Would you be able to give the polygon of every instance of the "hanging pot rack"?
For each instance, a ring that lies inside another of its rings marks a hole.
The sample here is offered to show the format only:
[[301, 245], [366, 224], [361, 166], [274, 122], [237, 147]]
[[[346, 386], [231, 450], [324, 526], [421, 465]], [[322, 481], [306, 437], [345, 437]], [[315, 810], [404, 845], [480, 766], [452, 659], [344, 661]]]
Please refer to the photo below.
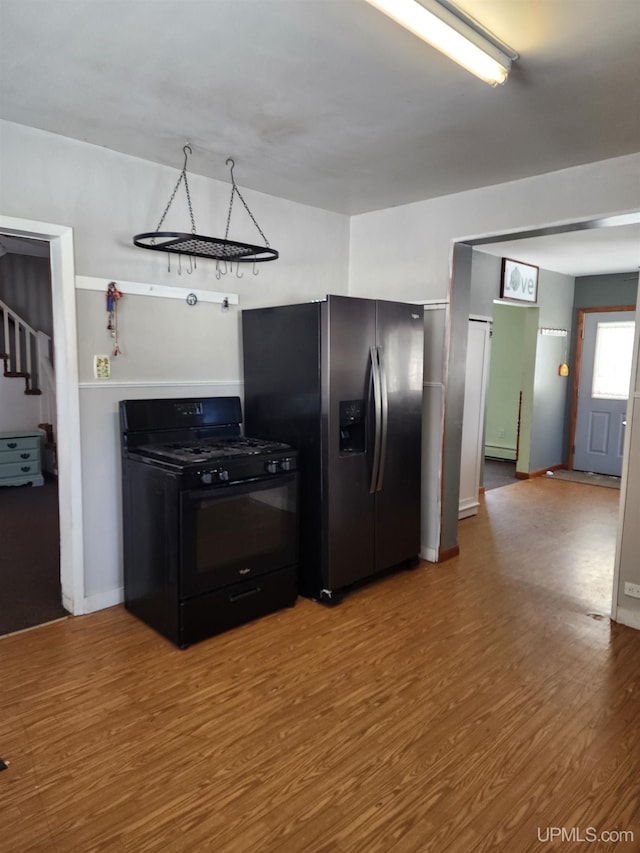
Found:
[[[133, 243], [138, 247], [167, 253], [212, 259], [218, 261], [245, 263], [257, 263], [275, 260], [279, 257], [279, 252], [271, 247], [240, 191], [235, 180], [234, 173], [235, 161], [230, 157], [225, 162], [230, 168], [232, 186], [224, 238], [218, 238], [197, 234], [187, 177], [187, 167], [188, 157], [192, 152], [191, 146], [187, 144], [183, 147], [184, 159], [183, 168], [155, 231], [141, 233], [134, 236]], [[239, 198], [264, 241], [262, 246], [228, 239], [233, 204], [236, 194]], [[182, 181], [185, 189], [191, 222], [191, 232], [161, 231], [162, 225]]]

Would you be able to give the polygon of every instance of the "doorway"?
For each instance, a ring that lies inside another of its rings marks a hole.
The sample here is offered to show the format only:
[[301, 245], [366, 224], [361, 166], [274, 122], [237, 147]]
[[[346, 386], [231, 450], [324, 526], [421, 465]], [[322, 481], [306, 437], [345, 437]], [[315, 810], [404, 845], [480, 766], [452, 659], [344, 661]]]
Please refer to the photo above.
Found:
[[[459, 444], [457, 437], [456, 422], [460, 424], [464, 397], [464, 377], [461, 357], [466, 355], [466, 348], [455, 343], [462, 338], [466, 339], [466, 327], [471, 308], [471, 254], [474, 248], [543, 236], [610, 228], [640, 221], [640, 212], [636, 211], [631, 214], [610, 215], [606, 217], [511, 233], [494, 234], [480, 237], [461, 238], [452, 242], [452, 267], [450, 340], [448, 370], [449, 380], [445, 401], [445, 421], [443, 431], [445, 438], [441, 475], [444, 483], [455, 481], [460, 462]], [[458, 503], [456, 494], [455, 515], [452, 501], [443, 500], [443, 508], [441, 516], [441, 553], [457, 553], [457, 513]], [[616, 619], [617, 611], [619, 562], [616, 556], [612, 594], [612, 618]], [[633, 349], [637, 353], [637, 335]], [[631, 432], [631, 420], [627, 431]], [[627, 478], [623, 470], [623, 481]], [[451, 434], [452, 440], [445, 440]], [[475, 305], [473, 310], [479, 310]]]
[[[53, 328], [49, 242], [0, 234], [0, 311], [2, 315], [1, 344], [5, 367], [0, 383], [0, 430], [6, 438], [2, 452], [3, 486], [0, 490], [0, 577], [4, 606], [0, 615], [0, 636], [33, 627], [68, 615], [61, 602], [58, 483], [55, 444], [57, 435]], [[6, 449], [16, 445], [16, 450]]]
[[70, 227], [0, 215], [0, 233], [48, 241], [50, 260], [53, 326], [56, 343], [54, 362], [56, 380], [56, 402], [58, 433], [57, 450], [59, 507], [60, 580], [62, 591], [62, 602], [66, 611], [75, 615], [85, 613], [83, 554], [83, 508], [80, 445], [81, 447], [78, 375], [77, 336], [73, 234]]
[[484, 453], [485, 458], [515, 463], [515, 472], [528, 472], [530, 452], [531, 429], [539, 308], [505, 304], [495, 300], [493, 304], [493, 320], [492, 343], [487, 396]]
[[580, 309], [579, 316], [572, 407], [570, 469], [617, 477], [621, 477], [627, 412], [631, 374], [635, 328], [635, 306], [621, 306], [592, 309]]

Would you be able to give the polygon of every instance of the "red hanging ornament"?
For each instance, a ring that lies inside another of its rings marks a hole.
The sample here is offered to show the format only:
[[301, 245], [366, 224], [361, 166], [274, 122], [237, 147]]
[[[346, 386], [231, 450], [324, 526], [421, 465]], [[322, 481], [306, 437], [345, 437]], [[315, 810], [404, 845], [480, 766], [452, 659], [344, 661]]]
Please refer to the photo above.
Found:
[[116, 283], [112, 281], [107, 287], [106, 300], [106, 304], [108, 316], [107, 330], [110, 331], [112, 338], [114, 338], [114, 349], [112, 353], [114, 357], [122, 353], [118, 344], [117, 319], [117, 304], [123, 295], [117, 288]]

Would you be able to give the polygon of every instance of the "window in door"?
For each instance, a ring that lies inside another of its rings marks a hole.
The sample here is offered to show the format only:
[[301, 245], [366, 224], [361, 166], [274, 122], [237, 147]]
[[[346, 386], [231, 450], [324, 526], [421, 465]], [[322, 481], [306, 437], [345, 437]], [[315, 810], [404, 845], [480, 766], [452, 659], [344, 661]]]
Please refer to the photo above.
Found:
[[592, 399], [626, 400], [629, 393], [635, 325], [634, 321], [624, 321], [620, 322], [597, 322], [593, 375], [592, 382]]

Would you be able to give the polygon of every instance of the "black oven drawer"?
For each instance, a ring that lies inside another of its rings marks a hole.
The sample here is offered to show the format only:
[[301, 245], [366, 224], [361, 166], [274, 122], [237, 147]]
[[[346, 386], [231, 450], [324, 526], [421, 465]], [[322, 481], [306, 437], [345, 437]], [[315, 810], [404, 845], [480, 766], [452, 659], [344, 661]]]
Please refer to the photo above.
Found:
[[183, 647], [227, 630], [277, 610], [294, 604], [297, 596], [297, 566], [291, 566], [258, 577], [254, 579], [235, 584], [180, 602], [179, 607], [179, 645]]

